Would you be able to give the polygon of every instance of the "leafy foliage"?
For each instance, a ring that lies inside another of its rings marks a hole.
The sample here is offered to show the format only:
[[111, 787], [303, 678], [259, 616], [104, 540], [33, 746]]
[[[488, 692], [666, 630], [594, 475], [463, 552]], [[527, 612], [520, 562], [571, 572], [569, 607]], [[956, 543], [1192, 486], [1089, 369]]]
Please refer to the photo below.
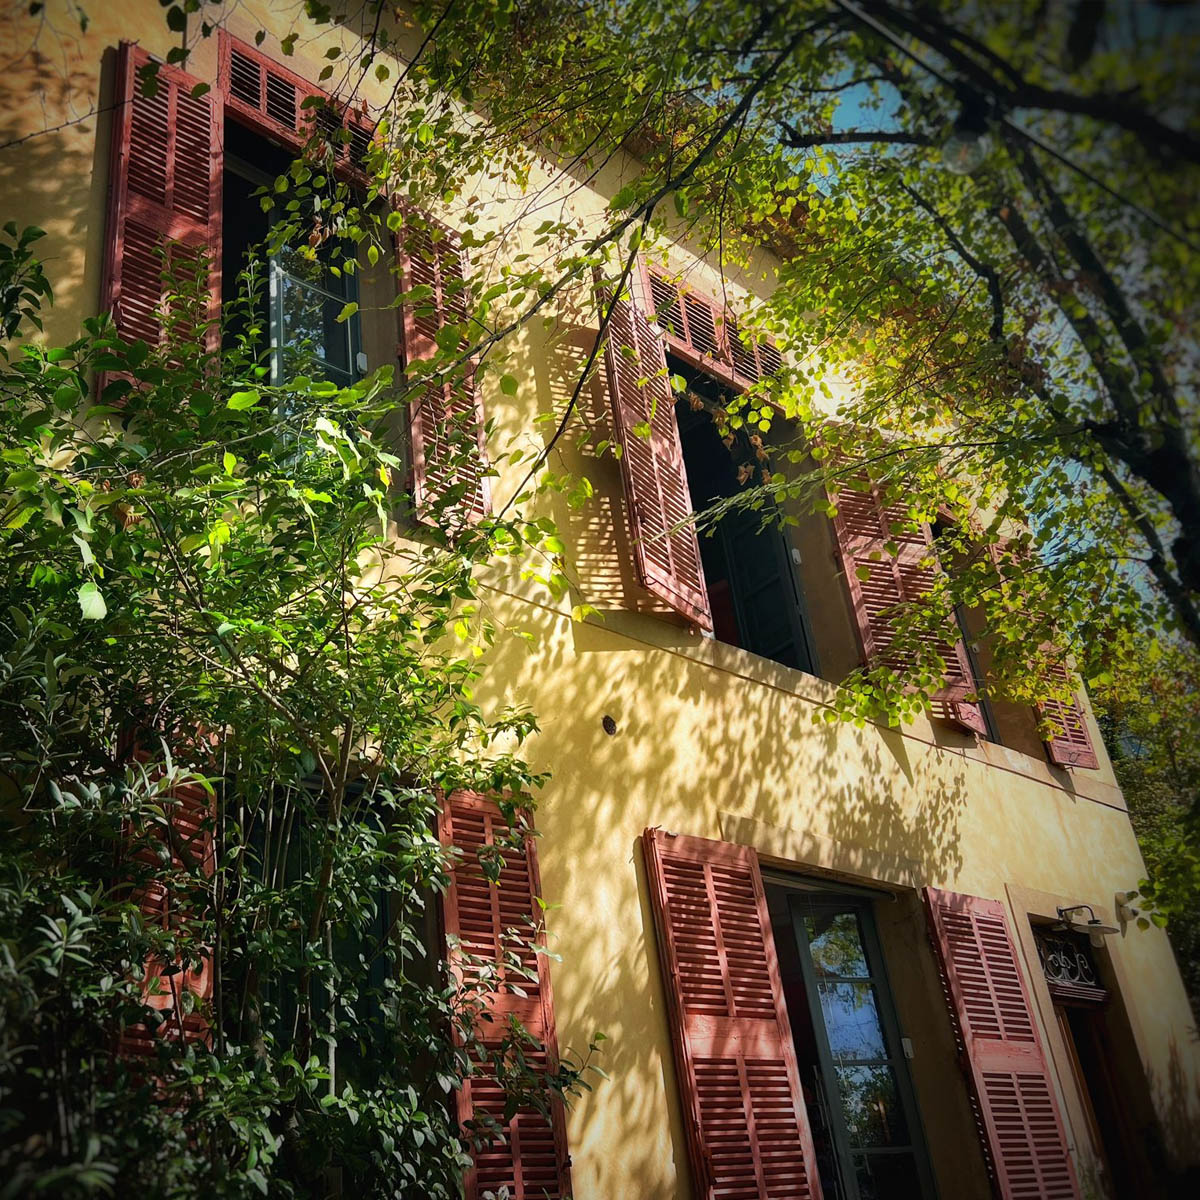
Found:
[[[0, 547], [0, 697], [5, 826], [0, 841], [0, 1122], [5, 1196], [86, 1194], [133, 1187], [157, 1195], [322, 1195], [333, 1171], [369, 1194], [455, 1196], [466, 1156], [451, 1093], [486, 1055], [477, 1036], [486, 1012], [477, 986], [454, 981], [442, 965], [429, 913], [450, 864], [432, 829], [437, 789], [469, 787], [523, 801], [542, 782], [518, 756], [536, 721], [524, 710], [485, 715], [470, 696], [480, 660], [459, 650], [451, 628], [477, 605], [474, 576], [481, 563], [524, 552], [544, 534], [518, 517], [455, 530], [446, 500], [431, 530], [390, 550], [398, 505], [387, 423], [402, 402], [388, 367], [344, 390], [303, 375], [272, 387], [249, 293], [225, 313], [244, 334], [220, 350], [206, 331], [203, 278], [172, 277], [164, 345], [124, 342], [105, 315], [86, 322], [80, 338], [64, 348], [11, 340], [0, 375], [4, 534]], [[514, 1026], [493, 1058], [516, 1096], [570, 1092], [583, 1084], [584, 1063], [567, 1056], [553, 1078], [531, 1068], [525, 1031]], [[0, 285], [20, 311], [49, 294], [28, 233], [19, 236]], [[209, 865], [179, 839], [179, 798], [189, 789], [207, 799], [216, 863]], [[151, 884], [169, 890], [171, 919], [143, 921], [140, 901]], [[150, 1058], [117, 1055], [118, 1034], [148, 1028]], [[186, 981], [207, 964], [215, 979], [210, 995]], [[195, 1012], [209, 1036], [185, 1040], [182, 1024]], [[107, 379], [97, 403], [90, 381]]]
[[[770, 442], [773, 469], [740, 502], [795, 502], [832, 514], [838, 492], [867, 476], [915, 522], [944, 518], [939, 552], [955, 565], [932, 592], [894, 616], [906, 666], [870, 664], [842, 682], [841, 716], [898, 722], [929, 706], [945, 669], [930, 637], [957, 605], [978, 615], [992, 694], [1026, 702], [1056, 694], [1068, 657], [1127, 719], [1149, 674], [1144, 644], [1175, 631], [1191, 664], [1200, 640], [1200, 493], [1195, 396], [1196, 233], [1185, 219], [1200, 163], [1191, 31], [1162, 39], [1147, 6], [1025, 3], [986, 7], [822, 0], [762, 7], [726, 0], [471, 0], [415, 6], [422, 28], [402, 70], [389, 6], [369, 0], [360, 54], [333, 49], [322, 79], [350, 103], [368, 72], [391, 93], [377, 117], [365, 196], [339, 183], [316, 139], [268, 197], [278, 245], [334, 246], [346, 271], [375, 266], [425, 205], [452, 206], [468, 252], [502, 261], [403, 389], [383, 371], [342, 391], [305, 376], [268, 386], [250, 314], [243, 343], [218, 356], [181, 303], [171, 353], [121, 342], [100, 318], [71, 347], [20, 347], [4, 367], [5, 706], [22, 732], [5, 764], [23, 816], [2, 895], [23, 934], [5, 953], [16, 1028], [71, 1028], [64, 1013], [83, 1004], [77, 1042], [55, 1035], [88, 1086], [38, 1132], [39, 1180], [75, 1171], [79, 1189], [154, 1166], [121, 1156], [125, 1129], [152, 1120], [167, 1159], [236, 1188], [285, 1187], [355, 1146], [354, 1171], [382, 1171], [387, 1155], [430, 1164], [425, 1187], [453, 1178], [457, 1143], [431, 1097], [342, 1079], [320, 1040], [377, 1042], [354, 987], [368, 987], [324, 940], [326, 924], [374, 922], [384, 890], [415, 915], [445, 875], [427, 831], [431, 785], [526, 791], [537, 784], [515, 751], [536, 726], [527, 712], [484, 718], [470, 693], [492, 630], [474, 588], [477, 567], [504, 558], [560, 595], [570, 587], [569, 551], [547, 520], [516, 515], [539, 488], [586, 505], [592, 485], [550, 459], [558, 440], [579, 429], [578, 397], [598, 359], [599, 338], [549, 444], [492, 460], [527, 472], [512, 501], [479, 526], [455, 524], [449, 502], [397, 561], [382, 553], [399, 488], [383, 425], [426, 382], [475, 370], [514, 395], [506, 338], [590, 300], [592, 269], [625, 284], [636, 253], [663, 258], [666, 242], [686, 240], [726, 273], [767, 274], [772, 301], [739, 310], [742, 328], [770, 332], [786, 351], [787, 369], [729, 403], [725, 420]], [[218, 1016], [222, 1055], [168, 1055], [155, 1082], [183, 1106], [135, 1106], [106, 1059], [83, 1071], [84, 1050], [141, 998], [129, 977], [150, 951], [185, 963], [220, 936], [236, 966]], [[132, 828], [163, 829], [162, 769], [210, 777], [222, 798], [217, 881], [161, 947], [112, 888], [111, 852]], [[416, 976], [415, 941], [379, 952], [399, 969], [376, 999], [408, 1020], [395, 1063], [451, 1066], [437, 1020], [458, 1002]], [[12, 230], [1, 258], [4, 333], [12, 339], [51, 293], [29, 250], [35, 235]], [[544, 167], [593, 180], [634, 153], [602, 223], [540, 205]], [[1185, 852], [1166, 834], [1149, 889], [1165, 910], [1187, 893]], [[25, 1083], [42, 1079], [44, 1115], [60, 1111], [64, 1076], [58, 1065], [29, 1066], [15, 1034], [5, 1060]], [[164, 5], [169, 30], [211, 36], [223, 6], [193, 0]], [[49, 984], [81, 956], [113, 981], [106, 992]], [[285, 827], [312, 838], [299, 874], [270, 847]], [[321, 26], [348, 18], [341, 4], [305, 3], [303, 19]], [[141, 765], [119, 735], [137, 727], [154, 769]], [[498, 184], [526, 202], [498, 213], [485, 196]], [[953, 173], [951, 135], [980, 161]], [[114, 380], [92, 405], [91, 373]], [[167, 61], [187, 62], [187, 35]]]
[[1200, 751], [1195, 734], [1200, 718], [1200, 685], [1193, 656], [1175, 645], [1143, 671], [1143, 690], [1136, 700], [1125, 699], [1122, 689], [1100, 693], [1099, 699], [1116, 770], [1149, 874], [1130, 895], [1141, 925], [1152, 923], [1167, 926], [1194, 1009], [1200, 1009]]

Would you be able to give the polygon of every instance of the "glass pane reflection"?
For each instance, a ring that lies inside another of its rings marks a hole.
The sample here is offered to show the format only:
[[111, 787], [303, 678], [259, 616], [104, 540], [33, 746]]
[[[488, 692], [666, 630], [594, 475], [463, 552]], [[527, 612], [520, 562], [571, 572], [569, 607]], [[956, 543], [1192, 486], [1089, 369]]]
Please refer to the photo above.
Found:
[[872, 983], [832, 982], [819, 982], [818, 987], [820, 1001], [831, 1052], [835, 1061], [856, 1061], [884, 1059], [888, 1057], [884, 1035], [876, 1005], [875, 991]]
[[869, 975], [857, 914], [852, 911], [833, 914], [810, 914], [805, 918], [812, 961], [816, 974], [862, 978]]
[[350, 298], [350, 276], [342, 270], [335, 274], [329, 266], [330, 255], [328, 251], [319, 252], [315, 259], [290, 247], [283, 247], [274, 258], [280, 268], [295, 281], [317, 287], [336, 297]]
[[339, 374], [348, 373], [350, 368], [349, 322], [339, 324], [336, 319], [342, 308], [341, 302], [282, 275], [280, 282], [281, 290], [282, 346], [290, 375], [304, 363], [317, 362]]
[[852, 1145], [860, 1148], [908, 1145], [909, 1140], [907, 1127], [900, 1104], [895, 1076], [890, 1066], [835, 1067], [846, 1124]]

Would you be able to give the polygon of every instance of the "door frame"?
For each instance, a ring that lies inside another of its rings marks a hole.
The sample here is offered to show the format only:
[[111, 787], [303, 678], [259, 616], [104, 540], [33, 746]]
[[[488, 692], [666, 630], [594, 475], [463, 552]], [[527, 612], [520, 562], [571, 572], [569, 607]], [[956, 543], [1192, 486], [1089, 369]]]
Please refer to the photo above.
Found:
[[841, 1108], [841, 1097], [836, 1081], [836, 1071], [807, 940], [797, 925], [798, 915], [790, 902], [793, 896], [808, 893], [833, 907], [855, 911], [875, 993], [880, 1023], [894, 1069], [899, 1103], [909, 1130], [909, 1143], [920, 1183], [929, 1200], [937, 1200], [939, 1194], [920, 1107], [904, 1050], [904, 1043], [873, 909], [876, 902], [891, 898], [890, 894], [862, 887], [764, 865], [760, 859], [760, 867], [771, 884], [789, 891], [788, 911], [798, 953], [820, 1069], [821, 1083], [839, 1168], [849, 1200], [859, 1200], [852, 1147]]
[[[1016, 941], [1049, 1057], [1053, 1078], [1064, 1120], [1069, 1149], [1081, 1180], [1097, 1183], [1104, 1168], [1103, 1158], [1093, 1150], [1087, 1107], [1089, 1101], [1080, 1095], [1079, 1088], [1085, 1085], [1075, 1071], [1074, 1052], [1065, 1041], [1043, 971], [1033, 930], [1033, 920], [1058, 922], [1058, 909], [1088, 903], [1101, 923], [1113, 923], [1109, 907], [1086, 897], [1047, 893], [1009, 883], [1005, 887], [1016, 933]], [[1110, 1006], [1117, 1005], [1132, 1034], [1133, 1048], [1140, 1065], [1149, 1061], [1146, 1040], [1135, 1012], [1124, 998], [1133, 994], [1121, 957], [1118, 935], [1109, 935], [1098, 955], [1112, 982]]]

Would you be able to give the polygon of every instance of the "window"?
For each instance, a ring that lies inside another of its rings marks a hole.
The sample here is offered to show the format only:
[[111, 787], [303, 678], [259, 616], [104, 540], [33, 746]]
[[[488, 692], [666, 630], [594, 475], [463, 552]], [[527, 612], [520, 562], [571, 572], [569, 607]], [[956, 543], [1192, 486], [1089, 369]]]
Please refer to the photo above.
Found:
[[[266, 256], [266, 241], [273, 216], [263, 211], [256, 191], [287, 171], [292, 155], [231, 120], [226, 125], [223, 203], [222, 299], [227, 303], [236, 295], [244, 271], [259, 270], [261, 277], [253, 280], [255, 322], [262, 331], [262, 352], [268, 355], [271, 382], [277, 385], [303, 374], [346, 387], [362, 376], [368, 366], [363, 347], [362, 317], [356, 312], [342, 323], [336, 320], [348, 302], [359, 300], [358, 276], [336, 268], [331, 245], [320, 250], [315, 260], [295, 248], [284, 246], [274, 255]], [[236, 312], [226, 333], [227, 343], [247, 334], [246, 313]]]
[[[736, 497], [757, 475], [765, 449], [737, 433], [726, 444], [711, 416], [730, 389], [741, 390], [780, 366], [778, 353], [740, 338], [732, 319], [707, 298], [648, 273], [639, 279], [637, 295], [612, 299], [606, 361], [631, 535], [639, 579], [645, 589], [706, 633], [792, 667], [813, 671], [815, 666], [800, 589], [793, 573], [793, 550], [769, 507], [728, 510], [712, 527], [711, 536], [697, 537], [694, 516], [714, 503]], [[678, 402], [669, 375], [683, 376], [691, 399]], [[647, 319], [652, 310], [658, 313], [658, 325]]]
[[[871, 893], [783, 875], [764, 878], [754, 848], [650, 828], [643, 833], [642, 845], [695, 1195], [812, 1198], [817, 1176], [828, 1200], [906, 1200], [933, 1195], [930, 1171], [876, 930]], [[1000, 1195], [1035, 1194], [1045, 1200], [1080, 1200], [1050, 1075], [1003, 903], [926, 887], [922, 892], [950, 1019], [972, 1089], [982, 1149]]]
[[818, 1167], [826, 1200], [917, 1200], [934, 1194], [918, 1116], [869, 899], [822, 890], [814, 884], [765, 880], [786, 1003], [813, 1129]]
[[270, 257], [269, 297], [271, 320], [272, 376], [278, 382], [301, 374], [316, 375], [340, 386], [352, 385], [365, 362], [360, 361], [361, 321], [357, 312], [341, 323], [337, 319], [347, 303], [358, 299], [357, 277], [333, 270], [329, 254], [319, 254], [315, 261], [289, 246]]
[[[739, 507], [724, 513], [714, 525], [701, 529], [698, 545], [715, 638], [793, 668], [814, 672], [815, 666], [800, 590], [794, 574], [791, 547], [773, 504]], [[670, 371], [688, 381], [688, 391], [675, 405], [692, 510], [700, 513], [753, 487], [768, 461], [761, 443], [753, 444], [743, 429], [722, 438], [711, 411], [721, 403], [720, 387], [713, 380], [668, 354], [667, 361]]]

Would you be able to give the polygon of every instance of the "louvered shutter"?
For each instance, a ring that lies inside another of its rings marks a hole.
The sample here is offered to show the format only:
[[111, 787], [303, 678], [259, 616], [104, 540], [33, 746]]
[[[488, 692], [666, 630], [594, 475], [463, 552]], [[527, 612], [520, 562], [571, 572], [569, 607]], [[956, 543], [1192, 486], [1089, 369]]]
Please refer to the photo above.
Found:
[[[626, 509], [639, 579], [646, 590], [708, 632], [713, 628], [676, 417], [662, 341], [635, 300], [621, 296], [612, 302], [605, 356], [616, 438], [622, 449], [620, 463], [626, 498]], [[601, 288], [601, 309], [607, 310], [610, 300]], [[634, 431], [649, 428], [649, 438]]]
[[[218, 317], [220, 298], [222, 105], [209, 95], [191, 95], [200, 81], [171, 66], [159, 65], [155, 95], [149, 96], [139, 72], [152, 58], [135, 44], [122, 42], [118, 54], [109, 181], [108, 213], [101, 304], [112, 316], [123, 338], [159, 344], [164, 327], [165, 264], [177, 280], [194, 278], [207, 287], [210, 301], [201, 311], [176, 314], [178, 335], [193, 338]], [[219, 334], [214, 322], [202, 333], [208, 349], [216, 349]]]
[[[1099, 762], [1077, 694], [1073, 692], [1069, 701], [1049, 700], [1037, 706], [1038, 714], [1056, 728], [1057, 732], [1044, 743], [1049, 760], [1057, 766], [1097, 769]], [[1010, 562], [1018, 566], [1027, 566], [1033, 562], [1033, 552], [1029, 545], [1006, 537], [988, 548], [994, 565], [1003, 581]], [[1042, 643], [1040, 650], [1053, 656], [1056, 660], [1049, 672], [1051, 679], [1067, 690], [1072, 679], [1053, 643]]]
[[[163, 857], [153, 845], [143, 845], [131, 856], [151, 870], [149, 878], [132, 893], [145, 924], [170, 929], [184, 911], [180, 898], [162, 878], [165, 856], [172, 872], [198, 870], [203, 878], [211, 878], [215, 865], [212, 800], [208, 792], [199, 784], [182, 784], [172, 789], [165, 803], [169, 828], [154, 832], [167, 846]], [[208, 954], [198, 963], [175, 962], [170, 968], [162, 960], [150, 959], [145, 964], [142, 985], [144, 1004], [162, 1014], [162, 1024], [155, 1030], [141, 1024], [125, 1029], [119, 1039], [118, 1052], [132, 1057], [153, 1055], [155, 1036], [171, 1041], [182, 1041], [201, 1047], [211, 1043], [211, 1027], [205, 1010], [213, 994], [213, 962]], [[185, 1004], [185, 993], [191, 993], [192, 1000]]]
[[670, 349], [696, 365], [743, 388], [779, 372], [783, 363], [778, 349], [769, 341], [750, 338], [740, 331], [738, 321], [719, 301], [692, 288], [678, 284], [658, 270], [644, 267], [644, 285], [649, 302], [649, 311]]
[[649, 829], [642, 837], [694, 1183], [693, 1195], [710, 1200], [728, 1197], [756, 1197], [760, 1200], [819, 1200], [821, 1189], [757, 858], [749, 848]]
[[[1039, 705], [1040, 715], [1055, 727], [1056, 731], [1045, 744], [1049, 760], [1058, 766], [1097, 769], [1099, 763], [1077, 695], [1073, 695], [1069, 701], [1048, 700]], [[1064, 686], [1069, 686], [1070, 677], [1064, 664], [1056, 664], [1051, 672], [1054, 681]]]
[[411, 488], [415, 510], [424, 518], [438, 502], [445, 504], [453, 518], [477, 521], [490, 512], [490, 480], [486, 472], [484, 414], [476, 383], [474, 361], [469, 361], [448, 376], [424, 377], [420, 365], [438, 352], [440, 332], [448, 325], [462, 324], [470, 315], [466, 253], [457, 234], [429, 217], [407, 220], [396, 237], [401, 289], [406, 293], [423, 288], [422, 296], [402, 306], [402, 355], [409, 382], [420, 390], [408, 406], [411, 461]]
[[[314, 122], [329, 137], [344, 126], [348, 131], [348, 137], [331, 138], [336, 164], [340, 168], [360, 170], [373, 136], [373, 122], [314, 84], [263, 54], [257, 49], [221, 31], [219, 38], [219, 84], [229, 109], [258, 132], [283, 141], [293, 149], [299, 148], [314, 133]], [[306, 106], [305, 101], [315, 96], [329, 102], [328, 106]]]
[[[451, 965], [461, 980], [472, 973], [461, 957], [465, 954], [497, 963], [499, 987], [486, 998], [492, 1021], [484, 1023], [479, 1035], [486, 1044], [502, 1040], [509, 1016], [516, 1017], [543, 1047], [525, 1056], [538, 1070], [556, 1072], [558, 1061], [548, 956], [523, 948], [518, 952], [522, 970], [516, 973], [505, 968], [504, 958], [514, 950], [504, 931], [515, 928], [527, 941], [532, 934], [531, 920], [540, 926], [540, 884], [533, 831], [527, 830], [518, 849], [493, 850], [510, 831], [498, 805], [488, 797], [458, 791], [444, 800], [438, 821], [441, 843], [461, 851], [461, 863], [454, 869], [443, 907], [445, 932], [457, 939], [460, 951], [451, 950]], [[506, 1187], [512, 1200], [562, 1200], [571, 1192], [563, 1105], [555, 1098], [549, 1121], [532, 1106], [520, 1106], [511, 1117], [505, 1118], [505, 1093], [493, 1073], [486, 1069], [465, 1079], [457, 1095], [459, 1124], [467, 1131], [484, 1114], [490, 1115], [505, 1133], [505, 1141], [484, 1146], [473, 1154], [474, 1164], [465, 1181], [465, 1200], [475, 1200]], [[499, 852], [503, 860], [496, 883], [490, 881], [480, 861], [481, 852], [486, 859]], [[504, 985], [516, 985], [522, 994], [512, 993]]]
[[[836, 497], [837, 512], [833, 521], [836, 539], [865, 663], [869, 665], [883, 664], [902, 671], [906, 665], [890, 647], [896, 635], [895, 618], [898, 605], [919, 601], [935, 587], [938, 573], [931, 532], [923, 522], [917, 530], [910, 528], [903, 505], [884, 506], [875, 487], [865, 491], [844, 488]], [[977, 733], [987, 732], [980, 705], [962, 698], [977, 687], [965, 649], [955, 630], [948, 629], [946, 638], [926, 635], [946, 664], [946, 681], [936, 700], [938, 713]], [[884, 547], [890, 541], [899, 549], [894, 558]], [[869, 578], [859, 578], [859, 568], [867, 568]]]
[[1017, 957], [1003, 903], [927, 888], [924, 895], [933, 942], [973, 1098], [990, 1171], [1000, 1200], [1080, 1200], [1049, 1067], [1032, 1013], [1029, 992]]

